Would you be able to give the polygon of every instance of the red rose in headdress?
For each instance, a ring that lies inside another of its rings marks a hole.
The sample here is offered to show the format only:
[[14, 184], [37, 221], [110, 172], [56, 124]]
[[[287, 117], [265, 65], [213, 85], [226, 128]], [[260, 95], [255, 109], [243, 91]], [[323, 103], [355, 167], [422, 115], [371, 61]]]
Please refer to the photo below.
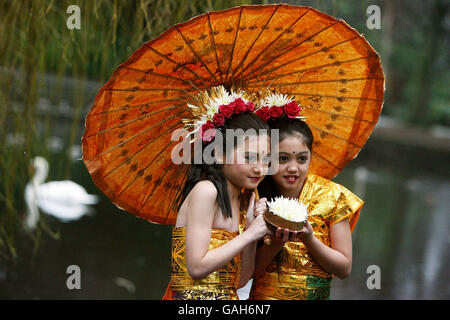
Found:
[[207, 121], [206, 123], [201, 126], [200, 133], [201, 139], [205, 142], [211, 142], [214, 137], [216, 133], [216, 130], [213, 123], [211, 121]]
[[265, 121], [267, 121], [270, 117], [269, 108], [266, 106], [264, 106], [256, 111], [255, 114], [261, 118]]
[[220, 105], [219, 107], [219, 111], [225, 118], [229, 118], [233, 115], [234, 107], [231, 105]]
[[276, 118], [280, 117], [283, 113], [283, 108], [281, 107], [276, 106], [272, 106], [269, 110], [270, 117]]
[[290, 118], [295, 118], [300, 113], [301, 109], [299, 105], [298, 105], [296, 101], [292, 101], [284, 106], [284, 113]]
[[246, 104], [247, 108], [247, 111], [254, 112], [254, 107], [255, 109], [254, 103], [250, 101], [249, 100]]
[[238, 114], [243, 113], [247, 111], [247, 106], [244, 101], [240, 98], [238, 98], [232, 103], [234, 106], [234, 110], [235, 114]]
[[215, 115], [214, 113], [213, 120], [213, 124], [217, 127], [223, 126], [225, 122], [225, 119], [223, 115], [221, 114], [216, 113]]

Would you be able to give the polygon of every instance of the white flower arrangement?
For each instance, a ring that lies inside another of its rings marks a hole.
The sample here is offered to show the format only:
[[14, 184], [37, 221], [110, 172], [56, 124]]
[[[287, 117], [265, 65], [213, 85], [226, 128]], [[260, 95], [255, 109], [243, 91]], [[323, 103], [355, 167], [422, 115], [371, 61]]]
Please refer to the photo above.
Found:
[[[185, 136], [188, 137], [197, 132], [201, 132], [202, 140], [209, 142], [214, 138], [215, 133], [203, 135], [204, 132], [208, 132], [208, 130], [223, 126], [226, 119], [230, 118], [233, 114], [236, 114], [249, 111], [254, 112], [254, 104], [249, 100], [249, 96], [246, 92], [241, 90], [228, 92], [223, 86], [216, 86], [207, 91], [201, 92], [196, 96], [194, 98], [194, 104], [187, 104], [193, 116], [191, 119], [181, 119], [185, 124], [185, 129], [194, 129]], [[189, 142], [194, 142], [195, 138]]]
[[266, 202], [270, 211], [274, 214], [279, 216], [287, 220], [295, 222], [302, 222], [306, 221], [308, 217], [307, 206], [296, 199], [292, 198], [286, 198], [282, 196], [280, 197], [276, 197], [274, 200]]
[[265, 106], [276, 106], [281, 107], [293, 101], [295, 99], [291, 98], [290, 99], [287, 95], [276, 93], [271, 93], [265, 97], [263, 101], [260, 102], [260, 105]]
[[[219, 105], [227, 105], [234, 101], [237, 98], [233, 97], [238, 93], [233, 92], [230, 94], [223, 86], [219, 86], [214, 88], [210, 95], [205, 92], [197, 102], [202, 101], [198, 103], [201, 107], [195, 105], [187, 104], [188, 106], [198, 118], [194, 120], [191, 126], [195, 128], [189, 135], [199, 130], [203, 124], [213, 120], [214, 115], [219, 112]], [[183, 119], [185, 122], [189, 122], [189, 120]]]
[[[240, 90], [236, 92], [233, 92], [232, 90], [231, 97], [232, 101], [239, 99], [239, 98], [243, 100], [245, 102], [243, 103], [248, 103], [249, 101], [246, 97], [246, 93], [241, 90]], [[227, 105], [229, 103], [228, 101]]]

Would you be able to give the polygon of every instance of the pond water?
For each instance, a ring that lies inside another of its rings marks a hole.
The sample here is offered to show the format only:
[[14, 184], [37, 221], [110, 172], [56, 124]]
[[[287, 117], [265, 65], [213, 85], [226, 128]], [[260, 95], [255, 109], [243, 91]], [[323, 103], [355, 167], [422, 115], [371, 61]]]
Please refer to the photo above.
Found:
[[[331, 299], [446, 299], [450, 298], [448, 275], [449, 266], [448, 239], [450, 184], [448, 177], [377, 165], [357, 158], [333, 180], [344, 185], [366, 201], [353, 234], [353, 273], [345, 280], [333, 279]], [[51, 217], [46, 217], [50, 227], [60, 232], [60, 240], [54, 240], [46, 237], [32, 263], [29, 258], [33, 249], [29, 247], [18, 264], [0, 266], [0, 298], [15, 299], [161, 299], [169, 280], [171, 229], [167, 226], [151, 224], [116, 208], [93, 184], [82, 162], [78, 161], [72, 164], [72, 176], [74, 181], [86, 187], [89, 193], [98, 193], [102, 200], [95, 207], [95, 214], [70, 223], [61, 223]], [[66, 271], [69, 265], [78, 265], [81, 271], [81, 290], [69, 290], [65, 284], [69, 275]], [[369, 289], [367, 283], [374, 282], [368, 278], [372, 275], [369, 266], [379, 266], [380, 280], [378, 288]]]

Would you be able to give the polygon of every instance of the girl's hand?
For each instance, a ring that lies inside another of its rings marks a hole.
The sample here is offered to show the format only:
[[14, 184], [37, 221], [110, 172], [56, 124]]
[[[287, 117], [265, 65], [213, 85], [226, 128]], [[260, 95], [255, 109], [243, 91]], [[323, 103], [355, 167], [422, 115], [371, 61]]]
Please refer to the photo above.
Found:
[[301, 231], [292, 231], [288, 229], [285, 229], [277, 228], [275, 235], [275, 240], [280, 242], [293, 241], [301, 241], [305, 243], [306, 242], [310, 241], [313, 236], [313, 230], [311, 224], [307, 220], [305, 224]]
[[249, 202], [248, 208], [246, 214], [246, 220], [245, 229], [247, 229], [253, 221], [255, 217], [254, 211], [255, 203], [255, 198], [256, 196], [254, 192], [252, 192]]
[[288, 229], [282, 229], [278, 227], [276, 231], [274, 236], [274, 240], [279, 243], [283, 243], [289, 241], [295, 241], [295, 237], [297, 236], [297, 232], [295, 231], [291, 231]]
[[297, 235], [297, 239], [301, 241], [306, 244], [314, 237], [313, 233], [313, 229], [309, 221], [306, 221], [306, 222], [303, 228]]
[[271, 234], [271, 232], [268, 228], [265, 221], [263, 214], [258, 214], [251, 223], [248, 228], [244, 233], [247, 233], [249, 236], [251, 241], [255, 241], [259, 240], [265, 236], [267, 234]]
[[270, 230], [268, 228], [264, 219], [264, 215], [263, 214], [267, 208], [266, 202], [266, 198], [262, 198], [255, 203], [255, 197], [256, 197], [255, 193], [252, 193], [247, 211], [246, 218], [246, 232], [250, 237], [251, 241], [256, 241], [262, 238], [265, 234], [270, 234]]
[[259, 199], [255, 204], [255, 200], [256, 196], [254, 192], [253, 192], [250, 198], [249, 203], [249, 204], [246, 215], [246, 228], [245, 226], [246, 230], [258, 215], [263, 215], [264, 213], [267, 209], [267, 198], [263, 198]]
[[267, 209], [267, 199], [265, 198], [261, 198], [256, 202], [254, 210], [254, 215], [255, 217], [259, 215], [263, 215]]

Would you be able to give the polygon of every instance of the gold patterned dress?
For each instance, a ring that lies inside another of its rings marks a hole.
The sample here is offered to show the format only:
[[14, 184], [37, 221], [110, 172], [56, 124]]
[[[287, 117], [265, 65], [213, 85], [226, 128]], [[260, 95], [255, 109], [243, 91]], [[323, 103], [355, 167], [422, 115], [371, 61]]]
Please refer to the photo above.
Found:
[[[206, 277], [200, 280], [193, 280], [188, 273], [186, 262], [186, 231], [185, 227], [173, 227], [172, 232], [172, 237], [171, 278], [163, 300], [239, 300], [237, 289], [240, 281], [241, 261], [240, 254], [236, 256], [224, 266], [213, 272]], [[210, 244], [208, 250], [212, 250], [223, 245], [244, 231], [246, 210], [248, 206], [249, 194], [250, 190], [242, 190], [240, 200], [240, 215], [239, 232], [232, 232], [221, 229], [212, 229]]]
[[[255, 276], [250, 296], [254, 300], [294, 300], [329, 299], [331, 282], [333, 275], [324, 270], [312, 256], [305, 245], [301, 242], [287, 241], [280, 251], [278, 258], [274, 259], [265, 270]], [[308, 205], [308, 220], [313, 228], [314, 236], [330, 247], [330, 226], [347, 218], [350, 223], [350, 227], [352, 232], [358, 219], [360, 211], [363, 205], [363, 201], [341, 185], [316, 175], [308, 174], [298, 200]]]

